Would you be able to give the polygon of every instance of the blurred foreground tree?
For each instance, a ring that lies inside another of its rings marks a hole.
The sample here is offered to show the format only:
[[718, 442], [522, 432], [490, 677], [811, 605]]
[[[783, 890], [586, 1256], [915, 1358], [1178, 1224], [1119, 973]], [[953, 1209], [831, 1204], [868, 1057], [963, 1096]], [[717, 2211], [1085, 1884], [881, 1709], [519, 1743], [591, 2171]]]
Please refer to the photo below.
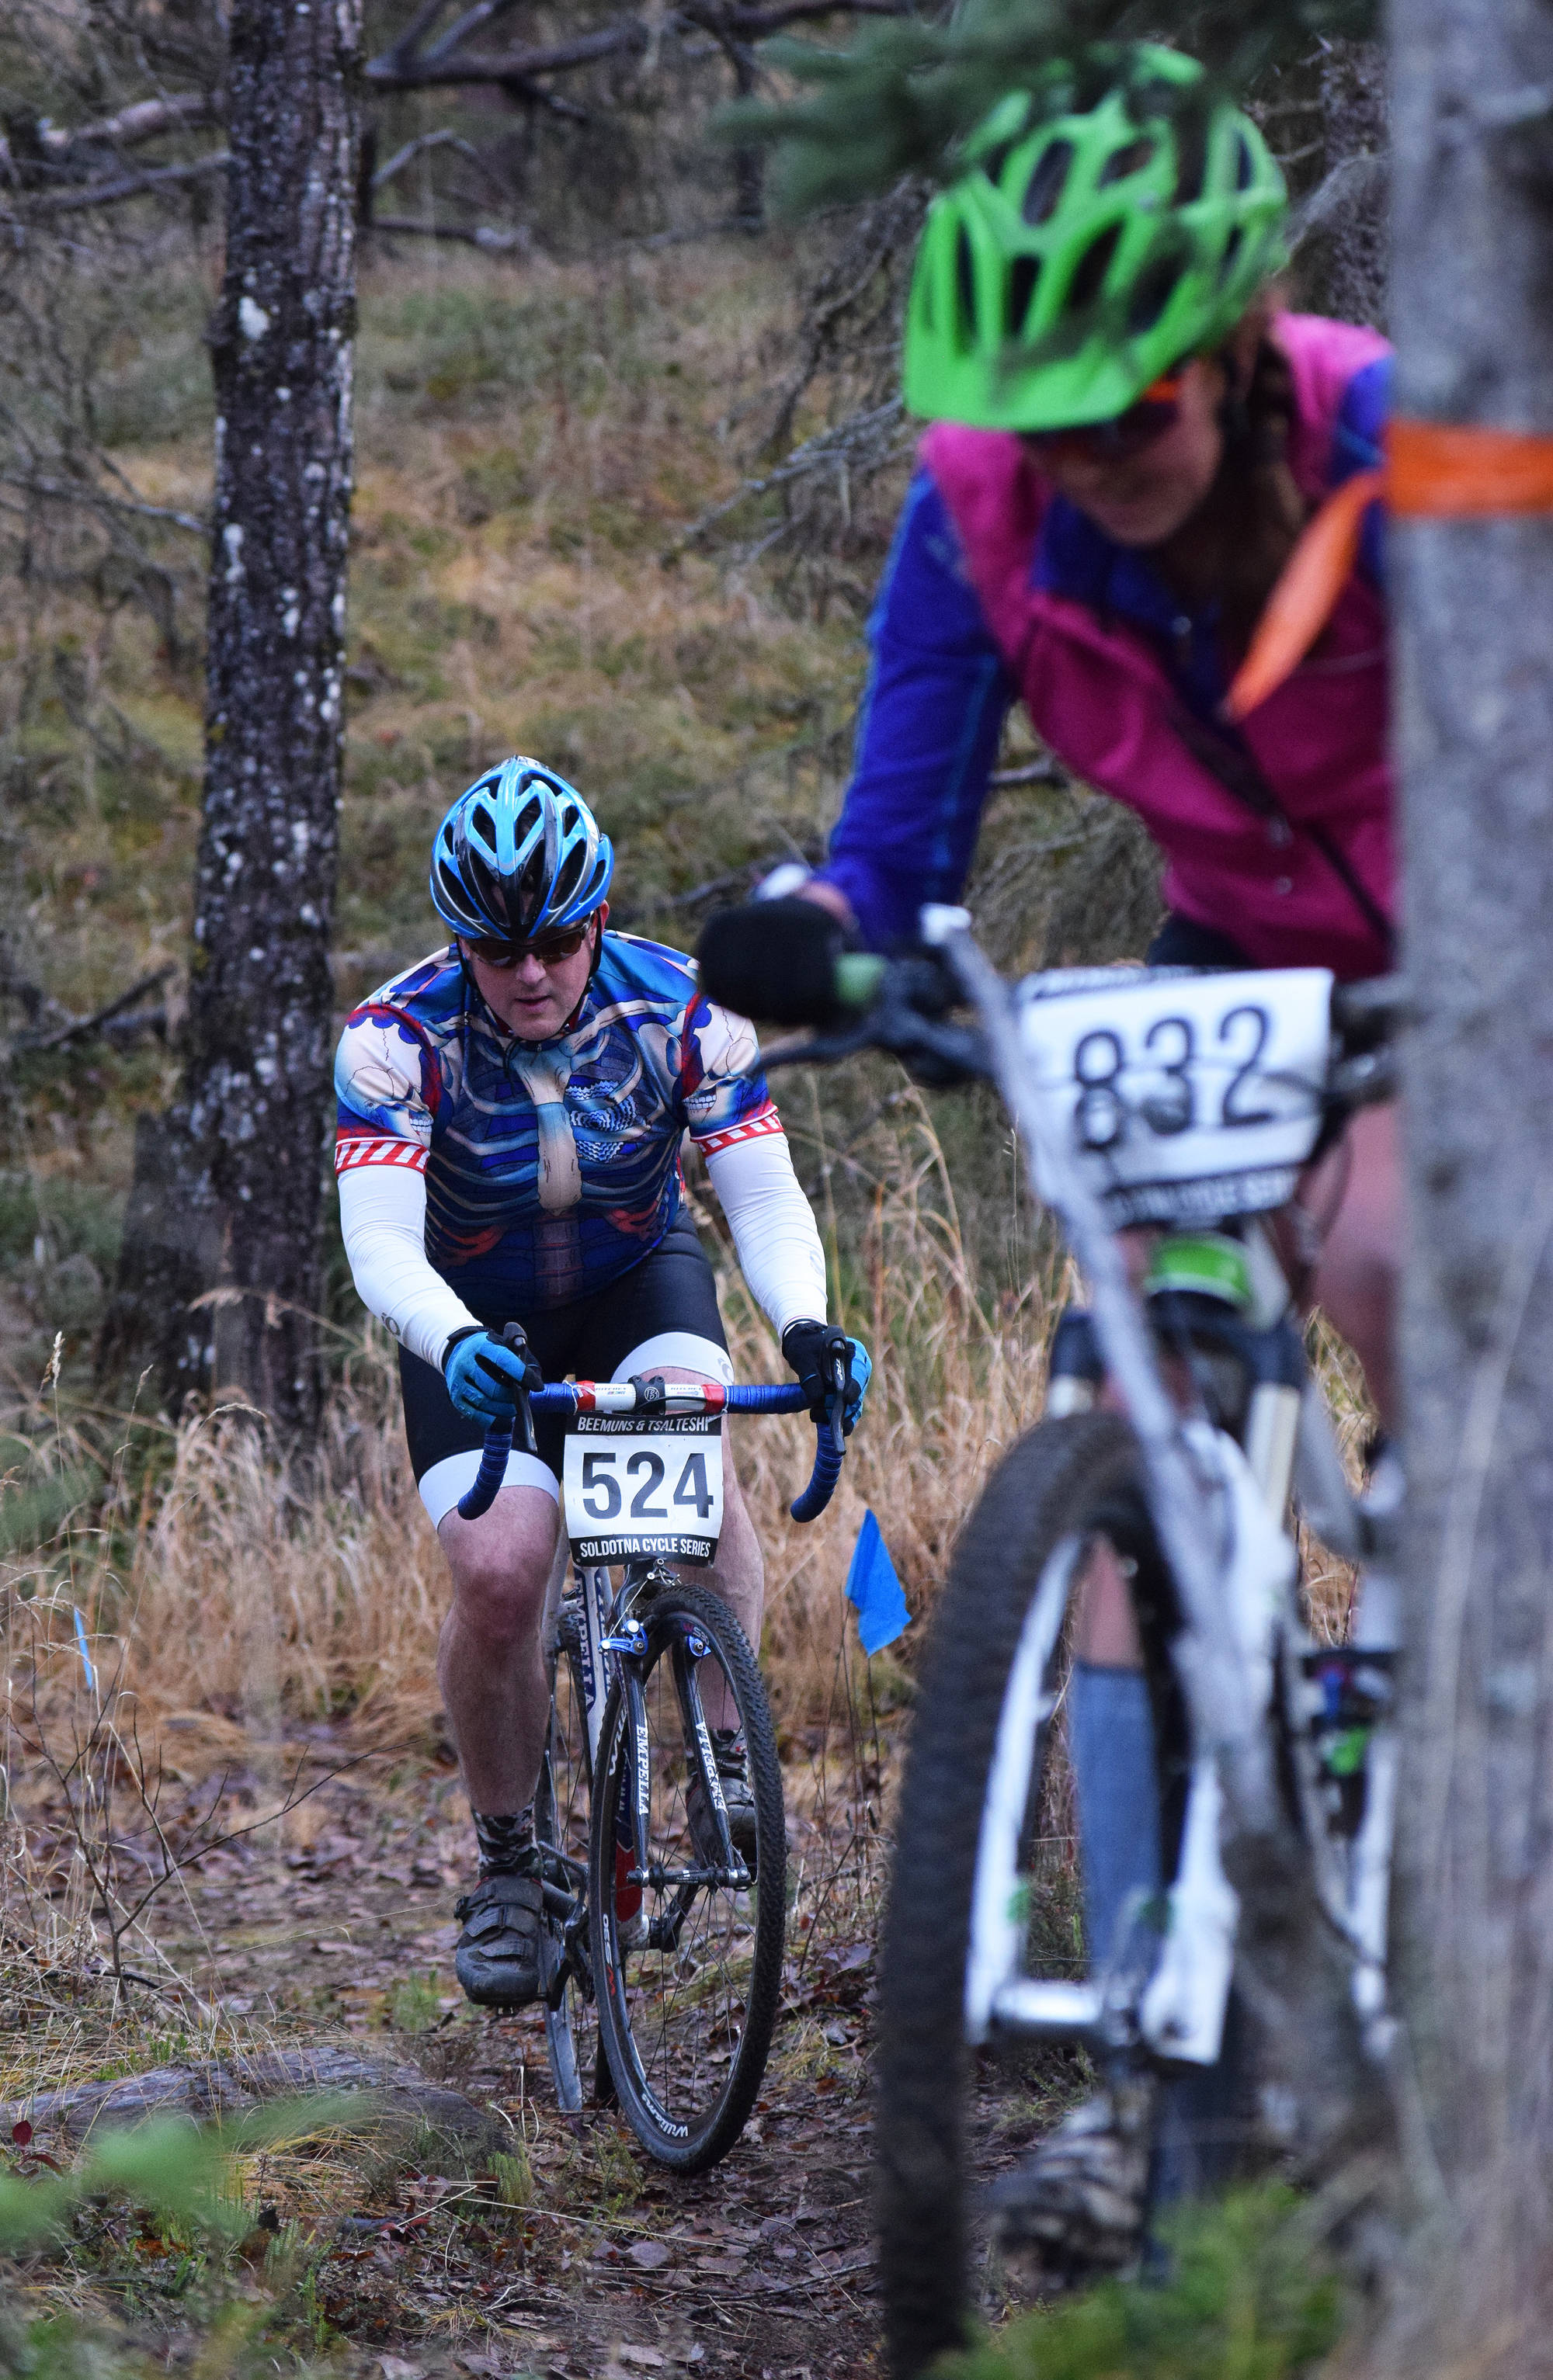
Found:
[[153, 1349], [165, 1390], [236, 1388], [290, 1431], [309, 1432], [317, 1417], [320, 1386], [314, 1344], [322, 1154], [333, 1032], [329, 941], [336, 863], [351, 427], [359, 0], [235, 0], [230, 19], [226, 115], [230, 154], [225, 274], [211, 334], [218, 419], [206, 677], [206, 760], [183, 1082], [168, 1114], [141, 1116], [117, 1288], [104, 1336], [109, 1356]]
[[1400, 419], [1473, 431], [1464, 459], [1479, 484], [1459, 516], [1398, 518], [1390, 534], [1400, 671], [1400, 750], [1405, 795], [1406, 930], [1417, 1018], [1406, 1052], [1410, 1248], [1403, 1340], [1411, 1512], [1409, 1645], [1412, 1773], [1400, 1849], [1406, 2010], [1418, 2095], [1410, 2172], [1414, 2222], [1380, 2363], [1387, 2373], [1522, 2379], [1547, 2369], [1553, 2325], [1553, 524], [1543, 508], [1520, 515], [1483, 433], [1536, 433], [1545, 505], [1553, 421], [1553, 7], [1525, 0], [1486, 10], [1466, 0], [1396, 0], [1392, 21], [1395, 201], [1393, 296]]

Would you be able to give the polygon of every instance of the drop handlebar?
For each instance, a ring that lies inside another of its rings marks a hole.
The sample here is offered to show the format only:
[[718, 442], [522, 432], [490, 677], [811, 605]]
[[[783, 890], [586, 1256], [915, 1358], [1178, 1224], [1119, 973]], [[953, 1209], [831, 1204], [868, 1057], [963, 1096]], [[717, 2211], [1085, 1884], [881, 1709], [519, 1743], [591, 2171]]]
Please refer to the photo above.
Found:
[[[487, 1512], [503, 1483], [518, 1422], [546, 1414], [571, 1417], [581, 1411], [654, 1417], [677, 1414], [739, 1412], [786, 1414], [806, 1410], [806, 1392], [798, 1384], [730, 1386], [715, 1383], [666, 1382], [653, 1376], [608, 1383], [554, 1383], [521, 1396], [519, 1411], [488, 1427], [476, 1479], [456, 1507], [460, 1517], [471, 1521]], [[845, 1451], [838, 1396], [817, 1428], [816, 1460], [808, 1484], [789, 1508], [795, 1521], [808, 1523], [825, 1510], [839, 1477]], [[523, 1438], [532, 1444], [531, 1428], [524, 1427]]]

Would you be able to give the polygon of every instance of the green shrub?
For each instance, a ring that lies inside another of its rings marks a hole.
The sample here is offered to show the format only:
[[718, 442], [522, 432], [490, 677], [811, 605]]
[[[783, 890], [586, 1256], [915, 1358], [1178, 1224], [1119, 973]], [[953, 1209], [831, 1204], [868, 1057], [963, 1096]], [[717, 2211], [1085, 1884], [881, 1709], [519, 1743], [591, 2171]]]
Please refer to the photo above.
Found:
[[1236, 2191], [1212, 2205], [1184, 2212], [1166, 2228], [1172, 2270], [1163, 2283], [1108, 2281], [1068, 2303], [1019, 2318], [993, 2341], [941, 2363], [942, 2380], [1298, 2380], [1333, 2350], [1341, 2327], [1343, 2293], [1329, 2265], [1314, 2249], [1298, 2216], [1301, 2200], [1284, 2185], [1267, 2185]]

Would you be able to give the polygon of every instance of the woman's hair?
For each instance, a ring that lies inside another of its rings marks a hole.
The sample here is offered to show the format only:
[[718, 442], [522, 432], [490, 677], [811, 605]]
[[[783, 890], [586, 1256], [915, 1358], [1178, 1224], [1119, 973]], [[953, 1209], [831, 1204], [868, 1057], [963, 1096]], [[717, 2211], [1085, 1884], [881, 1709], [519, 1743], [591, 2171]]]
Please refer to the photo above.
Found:
[[1288, 360], [1270, 336], [1273, 299], [1265, 295], [1244, 318], [1217, 357], [1228, 382], [1219, 411], [1225, 447], [1213, 485], [1190, 519], [1158, 551], [1164, 576], [1190, 601], [1218, 601], [1226, 639], [1233, 649], [1244, 649], [1304, 522], [1305, 506], [1288, 461], [1290, 431], [1296, 409], [1292, 375]]
[[1224, 403], [1225, 453], [1208, 505], [1213, 508], [1221, 486], [1229, 521], [1219, 589], [1227, 636], [1237, 645], [1247, 640], [1305, 522], [1305, 505], [1289, 464], [1290, 433], [1295, 412], [1293, 380], [1289, 361], [1264, 329], [1244, 388], [1230, 387]]

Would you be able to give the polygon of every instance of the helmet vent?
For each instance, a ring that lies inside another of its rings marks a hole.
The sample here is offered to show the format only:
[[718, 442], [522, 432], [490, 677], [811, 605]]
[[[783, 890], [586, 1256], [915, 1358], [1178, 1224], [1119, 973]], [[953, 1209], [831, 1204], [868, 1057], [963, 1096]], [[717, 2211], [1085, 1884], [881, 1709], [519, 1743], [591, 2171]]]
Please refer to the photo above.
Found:
[[1202, 197], [1207, 164], [1207, 124], [1200, 110], [1184, 111], [1176, 118], [1175, 128], [1177, 168], [1175, 202], [1178, 206], [1189, 204]]
[[1152, 329], [1160, 320], [1181, 281], [1188, 261], [1174, 251], [1149, 263], [1140, 274], [1131, 294], [1127, 315], [1128, 335], [1138, 336]]
[[1056, 140], [1045, 151], [1038, 162], [1027, 186], [1021, 207], [1022, 219], [1033, 227], [1046, 223], [1055, 211], [1061, 197], [1075, 153], [1073, 144], [1067, 140]]
[[481, 836], [490, 844], [494, 846], [495, 841], [496, 830], [495, 819], [490, 808], [483, 803], [474, 808], [471, 814], [471, 820]]
[[1156, 144], [1148, 138], [1141, 138], [1109, 155], [1097, 177], [1096, 188], [1105, 188], [1143, 169], [1154, 157]]
[[526, 801], [514, 821], [514, 841], [520, 846], [540, 827], [543, 818], [543, 805], [536, 795]]
[[1093, 240], [1081, 258], [1072, 274], [1068, 292], [1068, 307], [1075, 311], [1087, 308], [1099, 297], [1121, 235], [1122, 225], [1119, 223], [1108, 227]]
[[1254, 161], [1248, 142], [1242, 134], [1237, 137], [1237, 153], [1236, 188], [1242, 191], [1252, 186], [1254, 176]]
[[588, 856], [586, 846], [577, 846], [564, 862], [557, 873], [551, 890], [549, 907], [556, 913], [562, 912], [579, 889], [585, 868]]
[[1243, 242], [1244, 235], [1242, 226], [1236, 225], [1229, 236], [1219, 265], [1217, 278], [1221, 287], [1229, 282], [1240, 254]]
[[1009, 338], [1018, 338], [1022, 332], [1041, 274], [1041, 260], [1022, 255], [1014, 261], [1009, 281], [1006, 312], [1006, 329]]
[[968, 341], [974, 339], [977, 323], [973, 256], [966, 232], [961, 227], [956, 246], [956, 273], [961, 331]]

